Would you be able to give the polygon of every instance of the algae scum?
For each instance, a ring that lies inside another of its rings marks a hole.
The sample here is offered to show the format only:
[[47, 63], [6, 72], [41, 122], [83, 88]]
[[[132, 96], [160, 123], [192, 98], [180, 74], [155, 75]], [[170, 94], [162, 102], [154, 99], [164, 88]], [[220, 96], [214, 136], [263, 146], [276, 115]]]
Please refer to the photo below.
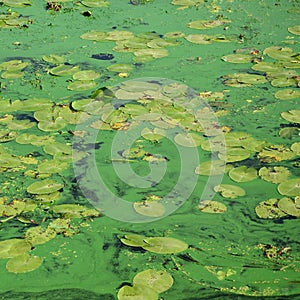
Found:
[[254, 296], [259, 299], [300, 299], [300, 228], [300, 106], [299, 1], [243, 1], [227, 0], [119, 1], [109, 0], [72, 1], [2, 0], [0, 4], [0, 89], [0, 213], [0, 299], [212, 299], [242, 299]]

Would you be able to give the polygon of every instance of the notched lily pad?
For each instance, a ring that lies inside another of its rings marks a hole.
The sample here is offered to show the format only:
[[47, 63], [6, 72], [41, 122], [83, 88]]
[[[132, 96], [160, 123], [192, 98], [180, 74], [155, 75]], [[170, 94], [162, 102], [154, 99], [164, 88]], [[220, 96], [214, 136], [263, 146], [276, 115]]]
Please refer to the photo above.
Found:
[[199, 208], [200, 211], [208, 213], [223, 213], [227, 211], [226, 205], [218, 201], [208, 200], [201, 200], [201, 201], [198, 208]]
[[261, 202], [255, 207], [255, 211], [257, 215], [259, 218], [270, 219], [275, 219], [283, 217], [287, 215], [286, 213], [281, 210], [278, 206], [278, 199], [276, 199], [272, 198]]
[[142, 247], [146, 245], [147, 245], [145, 241], [144, 243], [144, 239], [147, 238], [146, 236], [134, 234], [128, 234], [121, 238], [120, 237], [120, 241], [124, 244], [128, 246], [137, 247]]
[[275, 166], [273, 167], [262, 167], [259, 171], [259, 176], [264, 180], [269, 182], [276, 183], [276, 184], [287, 180], [287, 179], [290, 175], [288, 168], [280, 166]]
[[44, 179], [46, 180], [38, 181], [37, 181], [33, 183], [27, 187], [27, 192], [31, 194], [39, 194], [37, 195], [43, 194], [47, 194], [52, 193], [61, 189], [64, 185], [55, 181], [56, 180], [50, 179]]
[[151, 288], [157, 292], [157, 293], [161, 293], [166, 291], [166, 290], [170, 289], [173, 284], [174, 281], [172, 277], [169, 273], [164, 270], [162, 270], [158, 271], [153, 269], [149, 269], [139, 273], [134, 277], [133, 282], [134, 285], [145, 285]]
[[257, 171], [255, 168], [243, 166], [239, 166], [239, 167], [234, 168], [229, 171], [229, 176], [233, 181], [240, 182], [246, 182], [251, 181], [257, 178]]
[[135, 202], [133, 205], [134, 208], [136, 212], [142, 215], [148, 216], [151, 217], [160, 217], [164, 215], [165, 211], [165, 207], [160, 203], [156, 201], [143, 201], [139, 202]]
[[27, 253], [23, 254], [10, 259], [7, 263], [6, 265], [6, 269], [10, 272], [15, 273], [23, 273], [30, 272], [40, 267], [43, 261], [41, 257], [37, 256], [33, 256]]
[[281, 182], [278, 186], [278, 190], [281, 195], [290, 196], [299, 196], [300, 194], [300, 178], [294, 178], [296, 179], [292, 179], [285, 181]]
[[222, 184], [214, 187], [214, 191], [217, 192], [219, 192], [223, 197], [232, 199], [236, 198], [240, 196], [244, 196], [246, 194], [244, 189], [238, 186], [226, 184]]
[[275, 93], [275, 98], [282, 100], [287, 100], [294, 99], [300, 97], [300, 92], [299, 90], [291, 89], [282, 89], [284, 90], [280, 90]]
[[296, 35], [300, 35], [300, 25], [294, 25], [296, 26], [289, 27], [288, 30], [289, 32]]
[[23, 239], [8, 239], [10, 240], [5, 240], [0, 242], [0, 258], [10, 258], [21, 255], [22, 254], [26, 252], [31, 250], [32, 245], [25, 240]]
[[291, 110], [287, 112], [282, 112], [281, 115], [281, 117], [290, 122], [295, 123], [296, 123], [300, 124], [300, 110]]
[[279, 200], [278, 205], [279, 208], [284, 212], [289, 215], [297, 217], [300, 217], [300, 198], [299, 193], [298, 195], [295, 199], [295, 201], [294, 201], [291, 199], [286, 197]]
[[119, 300], [158, 300], [158, 293], [149, 287], [145, 285], [135, 285], [131, 286], [125, 285], [119, 290], [117, 295], [118, 299]]
[[152, 237], [148, 238], [148, 237], [143, 240], [147, 244], [143, 246], [142, 246], [145, 250], [156, 253], [163, 254], [171, 254], [178, 253], [184, 251], [188, 248], [188, 245], [184, 242], [175, 238], [165, 237]]

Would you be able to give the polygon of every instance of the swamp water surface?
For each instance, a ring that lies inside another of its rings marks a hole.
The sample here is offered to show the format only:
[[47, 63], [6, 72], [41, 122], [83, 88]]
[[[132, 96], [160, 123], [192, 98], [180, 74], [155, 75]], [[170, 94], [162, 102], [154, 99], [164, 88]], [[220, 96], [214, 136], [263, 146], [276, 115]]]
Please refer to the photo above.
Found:
[[0, 5], [0, 170], [1, 174], [0, 203], [0, 299], [173, 299], [275, 299], [300, 299], [300, 251], [299, 247], [300, 185], [300, 86], [299, 67], [300, 1], [175, 0], [171, 1], [145, 0], [97, 0], [83, 1], [1, 0]]

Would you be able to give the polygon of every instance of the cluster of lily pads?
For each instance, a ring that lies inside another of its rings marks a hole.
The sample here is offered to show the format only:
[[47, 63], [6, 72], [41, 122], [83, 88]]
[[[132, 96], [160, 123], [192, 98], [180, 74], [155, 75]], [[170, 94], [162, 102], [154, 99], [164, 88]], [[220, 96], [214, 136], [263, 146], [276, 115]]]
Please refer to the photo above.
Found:
[[20, 13], [11, 11], [12, 12], [4, 12], [0, 13], [0, 29], [5, 28], [9, 29], [14, 28], [19, 28], [25, 26], [25, 27], [30, 25], [32, 22], [32, 20], [27, 16], [22, 16]]

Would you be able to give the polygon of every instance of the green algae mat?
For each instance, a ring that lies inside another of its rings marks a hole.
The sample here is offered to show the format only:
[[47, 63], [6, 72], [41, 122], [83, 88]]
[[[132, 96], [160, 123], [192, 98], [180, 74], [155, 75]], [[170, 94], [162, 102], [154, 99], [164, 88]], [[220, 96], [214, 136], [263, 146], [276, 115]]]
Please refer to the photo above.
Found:
[[0, 299], [71, 299], [167, 300], [230, 299], [300, 299], [300, 75], [298, 70], [300, 66], [300, 2], [296, 0], [164, 0], [68, 0], [54, 1], [32, 0], [0, 0]]

